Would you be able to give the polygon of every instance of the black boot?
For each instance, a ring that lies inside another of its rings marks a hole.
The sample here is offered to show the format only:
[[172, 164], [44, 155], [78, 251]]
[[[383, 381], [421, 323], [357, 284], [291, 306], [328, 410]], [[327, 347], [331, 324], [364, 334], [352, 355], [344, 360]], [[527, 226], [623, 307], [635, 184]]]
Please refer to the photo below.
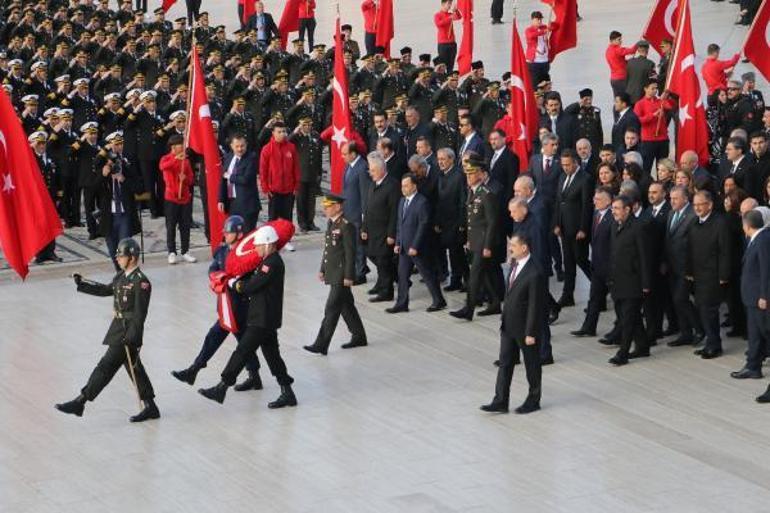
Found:
[[171, 371], [171, 375], [177, 379], [190, 385], [193, 385], [196, 379], [197, 375], [201, 368], [193, 364], [186, 369], [177, 371]]
[[224, 401], [228, 386], [224, 382], [220, 382], [219, 384], [213, 387], [206, 389], [202, 388], [198, 390], [200, 394], [209, 399], [217, 402], [222, 404]]
[[68, 414], [73, 414], [79, 417], [81, 417], [83, 413], [86, 400], [84, 396], [81, 393], [78, 397], [71, 401], [64, 403], [56, 404], [55, 407], [58, 410]]
[[281, 393], [279, 397], [274, 401], [268, 404], [268, 407], [272, 409], [282, 408], [288, 406], [297, 406], [297, 400], [294, 394], [290, 385], [281, 385]]
[[141, 412], [129, 418], [130, 422], [135, 423], [146, 421], [146, 420], [157, 419], [161, 416], [158, 408], [153, 399], [149, 399], [144, 401], [144, 408]]
[[249, 371], [249, 376], [246, 380], [241, 383], [234, 386], [234, 390], [238, 391], [261, 390], [263, 387], [261, 379], [259, 375], [258, 371]]

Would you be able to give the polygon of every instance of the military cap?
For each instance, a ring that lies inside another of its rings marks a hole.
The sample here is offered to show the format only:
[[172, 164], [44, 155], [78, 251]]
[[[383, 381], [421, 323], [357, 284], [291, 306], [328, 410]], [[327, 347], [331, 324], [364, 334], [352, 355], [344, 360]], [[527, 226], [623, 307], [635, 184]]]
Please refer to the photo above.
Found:
[[141, 93], [139, 99], [143, 102], [150, 100], [151, 101], [155, 101], [157, 94], [156, 92], [152, 90], [148, 90]]
[[116, 92], [112, 92], [114, 93], [109, 93], [104, 96], [105, 103], [106, 101], [115, 100], [120, 100], [120, 94]]
[[341, 31], [350, 31], [352, 30], [352, 26], [349, 24], [343, 24], [341, 27]]
[[80, 132], [85, 133], [91, 133], [98, 132], [98, 124], [99, 123], [91, 121], [93, 122], [87, 122], [83, 124], [80, 128]]
[[32, 144], [32, 143], [41, 142], [46, 142], [48, 137], [46, 132], [42, 131], [36, 131], [31, 134], [28, 138], [28, 142]]
[[431, 54], [425, 53], [424, 54], [420, 54], [418, 57], [419, 61], [424, 62], [430, 62], [431, 60]]
[[22, 67], [23, 63], [24, 62], [20, 59], [13, 59], [9, 61], [9, 65], [12, 67]]
[[579, 91], [579, 97], [582, 98], [589, 97], [593, 97], [593, 92], [590, 88], [586, 88]]
[[324, 207], [328, 207], [337, 204], [341, 204], [346, 200], [343, 196], [330, 193], [324, 196], [322, 203]]
[[296, 38], [292, 40], [292, 43], [296, 45], [304, 44], [304, 39], [300, 38]]
[[138, 88], [136, 88], [129, 90], [126, 94], [126, 99], [138, 96], [141, 96], [142, 90]]
[[169, 115], [169, 119], [173, 121], [180, 117], [185, 118], [186, 118], [186, 112], [182, 110], [178, 110]]
[[220, 25], [216, 27], [215, 26], [215, 31], [218, 32], [225, 32], [225, 27], [224, 25]]
[[47, 64], [45, 62], [41, 61], [37, 61], [32, 64], [30, 69], [33, 71], [35, 71], [40, 68], [46, 68], [47, 66]]
[[315, 44], [313, 47], [313, 49], [319, 49], [323, 50], [326, 49], [326, 45], [322, 43], [318, 43], [320, 44]]
[[435, 105], [433, 109], [435, 113], [436, 112], [448, 112], [448, 109], [446, 105], [442, 104], [438, 105]]
[[67, 118], [71, 119], [73, 115], [73, 110], [71, 109], [60, 109], [59, 111], [59, 115], [62, 119]]
[[488, 91], [496, 91], [500, 89], [500, 82], [496, 81], [491, 81], [493, 82], [488, 83], [487, 88]]
[[310, 116], [303, 116], [298, 119], [299, 123], [311, 123], [313, 122], [313, 118]]
[[59, 115], [59, 109], [55, 107], [52, 107], [44, 111], [43, 115], [45, 118], [52, 117], [58, 117]]
[[401, 47], [400, 53], [402, 56], [411, 54], [412, 52], [412, 48], [407, 46], [402, 48]]
[[475, 70], [484, 69], [484, 66], [483, 61], [473, 61], [471, 65], [472, 70]]
[[408, 95], [404, 93], [398, 95], [394, 98], [396, 102], [403, 101], [408, 99]]
[[367, 54], [361, 57], [362, 62], [363, 61], [368, 61], [373, 59], [374, 57], [374, 55], [372, 54]]
[[431, 75], [433, 71], [432, 68], [424, 68], [420, 70], [418, 74], [420, 78], [421, 77], [429, 76]]
[[241, 105], [245, 104], [245, 100], [243, 96], [238, 96], [233, 99], [233, 103], [240, 105]]
[[89, 81], [90, 82], [88, 78], [82, 77], [83, 78], [79, 78], [74, 81], [73, 80], [73, 85], [77, 87], [77, 86], [84, 85], [89, 85]]
[[463, 163], [463, 168], [464, 174], [468, 175], [470, 174], [474, 174], [483, 170], [480, 164], [471, 160], [465, 160]]
[[38, 95], [34, 94], [28, 94], [30, 95], [26, 95], [21, 99], [23, 103], [28, 104], [37, 104], [39, 99]]
[[111, 143], [123, 142], [123, 132], [121, 131], [115, 131], [106, 136], [105, 139], [106, 142]]
[[173, 21], [176, 23], [186, 23], [187, 20], [186, 17], [180, 17], [176, 19]]
[[158, 7], [152, 12], [157, 15], [160, 14], [165, 14], [165, 12], [163, 8], [162, 7]]

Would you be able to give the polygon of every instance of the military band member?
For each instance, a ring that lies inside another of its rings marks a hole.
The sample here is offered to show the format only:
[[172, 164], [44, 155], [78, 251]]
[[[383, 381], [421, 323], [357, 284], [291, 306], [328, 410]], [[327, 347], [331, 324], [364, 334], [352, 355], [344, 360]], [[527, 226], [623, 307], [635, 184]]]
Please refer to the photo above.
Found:
[[78, 274], [73, 275], [78, 291], [91, 295], [105, 297], [113, 296], [114, 317], [102, 344], [108, 345], [107, 351], [97, 365], [81, 392], [74, 400], [56, 405], [57, 409], [65, 413], [82, 416], [86, 401], [93, 401], [110, 381], [121, 367], [125, 367], [144, 407], [140, 413], [129, 418], [131, 422], [140, 422], [161, 417], [154, 400], [154, 393], [152, 385], [140, 359], [140, 351], [143, 341], [144, 325], [148, 312], [151, 293], [151, 283], [139, 267], [140, 246], [132, 239], [121, 239], [115, 254], [121, 269], [109, 285], [85, 280]]
[[367, 346], [367, 337], [359, 314], [355, 306], [352, 288], [355, 278], [356, 242], [356, 229], [344, 216], [342, 206], [345, 198], [331, 194], [325, 196], [323, 203], [324, 212], [328, 219], [323, 256], [318, 276], [321, 281], [330, 286], [330, 290], [325, 307], [324, 318], [315, 342], [311, 345], [304, 346], [304, 349], [312, 353], [326, 355], [341, 314], [352, 336], [350, 342], [343, 344], [342, 349]]

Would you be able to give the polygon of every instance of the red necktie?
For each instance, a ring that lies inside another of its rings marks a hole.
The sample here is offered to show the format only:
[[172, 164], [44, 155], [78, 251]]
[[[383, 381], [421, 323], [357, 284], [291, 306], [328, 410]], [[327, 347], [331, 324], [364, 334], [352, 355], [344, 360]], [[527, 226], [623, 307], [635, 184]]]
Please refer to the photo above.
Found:
[[509, 290], [511, 289], [515, 280], [518, 265], [518, 261], [514, 260], [511, 265], [511, 271], [509, 276], [508, 289]]

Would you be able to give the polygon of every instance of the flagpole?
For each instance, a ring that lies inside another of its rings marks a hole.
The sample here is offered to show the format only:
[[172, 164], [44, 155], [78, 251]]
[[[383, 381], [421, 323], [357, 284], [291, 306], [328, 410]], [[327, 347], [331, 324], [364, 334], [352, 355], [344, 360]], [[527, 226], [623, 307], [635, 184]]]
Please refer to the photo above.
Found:
[[[752, 22], [744, 38], [744, 40], [740, 48], [741, 54], [744, 54], [744, 58], [745, 56], [744, 49], [748, 41], [749, 37], [753, 32], [755, 24], [757, 23], [757, 19], [759, 18], [758, 14], [762, 11], [763, 8], [768, 7], [764, 4], [767, 4], [768, 0], [762, 0], [762, 1]], [[735, 30], [736, 26], [733, 26], [733, 31]], [[732, 36], [732, 30], [730, 34]]]

